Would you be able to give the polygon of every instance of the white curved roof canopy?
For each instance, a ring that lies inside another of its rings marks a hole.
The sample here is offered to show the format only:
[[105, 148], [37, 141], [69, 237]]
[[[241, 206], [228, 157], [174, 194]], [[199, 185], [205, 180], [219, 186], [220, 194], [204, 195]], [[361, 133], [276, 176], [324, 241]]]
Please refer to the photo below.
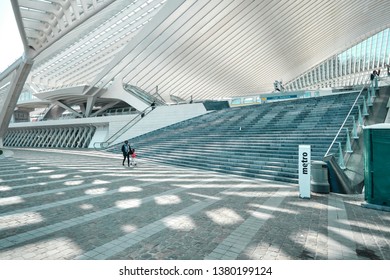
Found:
[[390, 4], [385, 0], [324, 1], [250, 0], [169, 0], [165, 1], [157, 0], [17, 0], [12, 3], [20, 10], [15, 12], [26, 47], [31, 47], [35, 62], [27, 82], [38, 92], [63, 87], [87, 85], [86, 94], [93, 94], [97, 87], [108, 87], [113, 79], [119, 79], [153, 93], [157, 85], [161, 95], [167, 100], [171, 94], [184, 99], [214, 99], [250, 95], [257, 92], [271, 91], [275, 80], [289, 81], [311, 67], [332, 55], [389, 26]]

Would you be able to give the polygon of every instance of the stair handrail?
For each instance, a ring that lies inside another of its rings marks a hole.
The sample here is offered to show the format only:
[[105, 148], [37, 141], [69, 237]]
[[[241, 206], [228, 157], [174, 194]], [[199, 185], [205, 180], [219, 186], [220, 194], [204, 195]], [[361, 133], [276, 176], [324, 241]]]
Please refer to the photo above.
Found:
[[125, 91], [130, 92], [139, 99], [146, 103], [150, 103], [158, 101], [159, 104], [155, 104], [158, 105], [167, 105], [166, 101], [156, 92], [155, 94], [152, 94], [141, 88], [140, 88], [137, 86], [129, 84], [124, 84], [123, 87]]
[[328, 156], [330, 151], [335, 143], [338, 137], [343, 129], [351, 114], [359, 99], [363, 91], [367, 86], [367, 85], [368, 84], [364, 85], [363, 86], [355, 100], [341, 126], [333, 140], [324, 156], [325, 157], [327, 157]]
[[167, 105], [167, 103], [161, 95], [157, 92], [152, 95], [153, 97], [156, 96], [157, 96], [157, 100], [158, 99], [165, 105]]
[[95, 142], [93, 146], [94, 146], [95, 149], [103, 149], [108, 148], [111, 143], [117, 139], [126, 131], [128, 130], [136, 124], [144, 117], [150, 113], [154, 108], [151, 106], [149, 106], [133, 118], [120, 129], [112, 135], [106, 140], [102, 142]]

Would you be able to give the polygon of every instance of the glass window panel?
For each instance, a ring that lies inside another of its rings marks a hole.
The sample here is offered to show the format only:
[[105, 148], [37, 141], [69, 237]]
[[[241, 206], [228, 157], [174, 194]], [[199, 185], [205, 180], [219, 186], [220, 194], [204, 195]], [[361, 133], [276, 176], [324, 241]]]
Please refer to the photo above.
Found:
[[383, 56], [384, 48], [384, 43], [386, 40], [386, 36], [385, 31], [382, 31], [380, 35], [380, 39], [378, 41], [378, 53], [377, 51], [378, 59], [378, 67], [383, 65]]
[[241, 99], [239, 98], [235, 99], [234, 98], [231, 102], [232, 105], [237, 105], [241, 104]]
[[364, 56], [361, 54], [363, 53], [362, 48], [362, 43], [361, 43], [357, 45], [357, 53], [358, 67], [358, 71], [361, 72], [362, 72], [364, 67], [363, 68]]
[[378, 32], [377, 43], [376, 41], [375, 58], [375, 67], [379, 67], [380, 65], [380, 60], [382, 47], [383, 35], [383, 31], [379, 33]]
[[390, 63], [390, 29], [387, 29], [387, 36], [385, 52], [385, 63], [388, 64]]
[[330, 79], [331, 78], [332, 80], [335, 76], [334, 75], [334, 62], [335, 60], [333, 56], [329, 62]]
[[372, 43], [372, 37], [371, 37], [367, 39], [366, 44], [366, 66], [367, 64], [366, 69], [368, 70], [372, 70], [372, 64], [371, 59], [372, 59], [371, 55]]
[[342, 65], [341, 72], [341, 76], [342, 76], [346, 75], [346, 71], [347, 57], [347, 53], [346, 51], [342, 53], [342, 60], [341, 67]]
[[382, 67], [384, 66], [386, 52], [388, 37], [388, 29], [387, 29], [383, 31], [382, 41], [381, 52], [379, 58], [379, 66]]
[[312, 70], [311, 71], [311, 76], [313, 80], [313, 85], [317, 83], [315, 69], [314, 69]]
[[376, 56], [377, 52], [377, 46], [378, 34], [377, 34], [372, 37], [371, 53], [371, 66], [372, 68], [376, 68], [377, 62], [378, 61]]
[[321, 76], [321, 74], [320, 65], [316, 67], [316, 73], [317, 79], [317, 83], [320, 83], [322, 79]]
[[[293, 82], [289, 83], [289, 88], [301, 88], [306, 87], [329, 86], [352, 85], [364, 82], [368, 79], [367, 74], [361, 72], [371, 71], [379, 67], [383, 67], [384, 63], [390, 63], [390, 28], [387, 29], [366, 39], [343, 52], [328, 59], [320, 63], [315, 67], [310, 70], [305, 72]], [[336, 80], [339, 76], [341, 79]]]
[[326, 82], [328, 79], [328, 60], [326, 60], [323, 64], [323, 77]]
[[363, 43], [359, 43], [357, 46], [358, 58], [359, 72], [365, 71], [364, 70], [364, 56], [363, 47]]
[[358, 71], [361, 72], [362, 72], [364, 67], [363, 68], [364, 57], [362, 47], [362, 43], [359, 43], [357, 46], [357, 53], [358, 67]]
[[319, 80], [321, 83], [324, 79], [323, 78], [323, 65], [321, 65], [323, 64], [319, 65], [318, 69], [319, 75]]
[[342, 54], [340, 54], [338, 55], [337, 68], [337, 75], [339, 78], [342, 74], [342, 62], [343, 62], [342, 58]]
[[357, 57], [357, 47], [356, 45], [352, 47], [351, 52], [351, 71], [352, 73], [356, 73], [357, 69], [357, 62], [358, 64]]
[[254, 103], [254, 98], [252, 97], [247, 97], [249, 98], [244, 98], [243, 104], [244, 103], [245, 104], [249, 104]]
[[329, 60], [325, 61], [323, 65], [324, 71], [324, 72], [323, 76], [325, 81], [328, 80], [328, 61]]
[[351, 72], [351, 49], [348, 49], [346, 52], [346, 75], [349, 75]]
[[343, 76], [342, 75], [342, 53], [341, 55], [340, 53], [339, 58], [337, 62], [337, 77]]
[[368, 52], [368, 44], [369, 44], [368, 40], [365, 40], [362, 44], [362, 54], [364, 58], [363, 59], [363, 70], [365, 71], [369, 69], [368, 66], [369, 53]]

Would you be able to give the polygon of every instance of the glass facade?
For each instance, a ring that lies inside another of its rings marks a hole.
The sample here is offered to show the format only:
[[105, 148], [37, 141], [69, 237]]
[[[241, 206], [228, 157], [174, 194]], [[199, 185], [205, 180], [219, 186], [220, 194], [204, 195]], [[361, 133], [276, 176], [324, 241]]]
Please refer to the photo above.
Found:
[[20, 102], [33, 100], [37, 100], [38, 98], [35, 97], [31, 92], [27, 91], [23, 91], [20, 95], [19, 100], [18, 98], [18, 103]]
[[386, 64], [390, 64], [390, 47], [389, 42], [390, 28], [388, 28], [366, 39], [344, 51], [331, 57], [305, 72], [298, 77], [286, 83], [285, 88], [289, 90], [313, 89], [335, 87], [341, 87], [359, 85], [369, 83], [371, 71], [381, 69], [381, 77], [387, 75], [387, 71], [382, 71], [386, 68]]

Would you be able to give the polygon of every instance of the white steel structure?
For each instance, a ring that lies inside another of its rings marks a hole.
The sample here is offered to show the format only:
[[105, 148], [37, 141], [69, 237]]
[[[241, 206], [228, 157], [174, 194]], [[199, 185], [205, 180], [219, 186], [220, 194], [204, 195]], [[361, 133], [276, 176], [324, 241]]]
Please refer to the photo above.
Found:
[[[222, 99], [272, 91], [275, 79], [287, 82], [287, 89], [295, 89], [347, 85], [363, 81], [362, 77], [376, 67], [382, 67], [389, 62], [389, 48], [390, 6], [387, 0], [312, 1], [270, 0], [50, 0], [11, 0], [25, 51], [24, 55], [0, 75], [0, 145], [21, 91], [37, 96], [48, 104], [55, 104], [70, 110], [74, 104], [84, 104], [79, 117], [91, 117], [94, 106], [109, 107], [121, 99], [141, 112], [147, 105], [120, 92], [124, 85], [133, 85], [149, 93], [157, 93], [166, 101], [175, 98], [182, 100]], [[364, 57], [359, 67], [355, 67], [359, 51]], [[380, 44], [379, 59], [371, 54], [376, 52]]]
[[332, 87], [342, 87], [364, 84], [369, 81], [370, 74], [374, 69], [379, 70], [384, 70], [380, 76], [389, 76], [390, 52], [390, 28], [387, 28], [341, 52], [330, 57], [286, 84], [286, 88], [291, 90], [306, 89], [312, 89]]

